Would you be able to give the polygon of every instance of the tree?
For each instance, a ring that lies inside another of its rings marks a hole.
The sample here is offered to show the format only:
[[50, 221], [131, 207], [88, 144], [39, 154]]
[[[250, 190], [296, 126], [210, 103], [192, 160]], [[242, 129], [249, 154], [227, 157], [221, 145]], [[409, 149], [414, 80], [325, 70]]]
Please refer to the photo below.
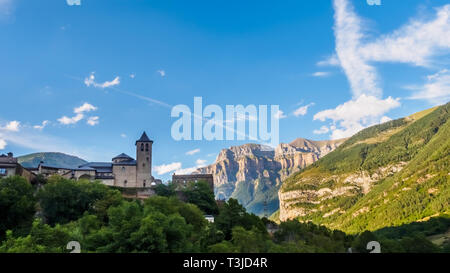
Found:
[[168, 197], [175, 196], [176, 194], [175, 189], [175, 185], [169, 182], [167, 185], [163, 184], [160, 184], [155, 187], [155, 193], [160, 196]]
[[[54, 225], [58, 223], [63, 224], [78, 219], [87, 211], [91, 212], [95, 211], [94, 205], [97, 201], [109, 196], [108, 195], [109, 188], [99, 182], [91, 182], [86, 180], [74, 181], [57, 176], [54, 176], [49, 179], [47, 184], [38, 192], [38, 196], [43, 213], [44, 216], [50, 225]], [[98, 212], [101, 217], [102, 215], [102, 209], [106, 205], [99, 203]]]
[[17, 176], [0, 179], [0, 241], [5, 238], [5, 234], [6, 230], [10, 229], [20, 234], [26, 233], [31, 226], [36, 209], [36, 200], [33, 194], [33, 187], [24, 178]]
[[230, 240], [232, 236], [232, 229], [236, 226], [240, 226], [248, 230], [252, 229], [254, 227], [258, 229], [261, 233], [267, 233], [266, 228], [263, 222], [260, 218], [253, 214], [248, 214], [245, 209], [236, 199], [230, 198], [221, 208], [218, 215], [215, 220], [215, 224], [218, 229], [222, 230], [225, 235], [225, 240]]
[[209, 185], [206, 181], [199, 181], [195, 183], [189, 183], [185, 189], [183, 189], [183, 193], [185, 197], [187, 202], [194, 204], [200, 208], [205, 214], [216, 215], [218, 214], [218, 207], [215, 198], [214, 193], [211, 189]]

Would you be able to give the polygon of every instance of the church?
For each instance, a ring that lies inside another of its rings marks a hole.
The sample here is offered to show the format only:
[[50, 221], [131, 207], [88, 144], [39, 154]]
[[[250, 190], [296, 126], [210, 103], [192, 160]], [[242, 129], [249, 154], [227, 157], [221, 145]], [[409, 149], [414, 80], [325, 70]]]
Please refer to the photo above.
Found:
[[150, 188], [162, 183], [160, 179], [155, 179], [152, 175], [152, 147], [153, 141], [149, 139], [145, 131], [142, 135], [135, 143], [136, 149], [136, 160], [128, 155], [123, 153], [116, 156], [109, 162], [90, 162], [73, 169], [63, 169], [49, 166], [41, 162], [35, 171], [35, 174], [41, 174], [47, 177], [54, 174], [58, 174], [66, 178], [78, 180], [80, 179], [97, 180], [101, 181], [104, 185], [126, 188]]

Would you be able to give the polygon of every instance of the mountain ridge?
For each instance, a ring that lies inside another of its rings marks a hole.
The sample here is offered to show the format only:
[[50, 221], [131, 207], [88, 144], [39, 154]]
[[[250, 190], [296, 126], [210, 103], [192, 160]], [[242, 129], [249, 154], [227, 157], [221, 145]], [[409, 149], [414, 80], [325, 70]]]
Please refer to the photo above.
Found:
[[37, 167], [41, 161], [48, 165], [54, 166], [60, 168], [76, 168], [81, 165], [88, 162], [76, 156], [70, 155], [64, 153], [58, 152], [39, 152], [37, 153], [33, 153], [17, 157], [18, 161], [23, 167], [28, 168], [37, 168]]

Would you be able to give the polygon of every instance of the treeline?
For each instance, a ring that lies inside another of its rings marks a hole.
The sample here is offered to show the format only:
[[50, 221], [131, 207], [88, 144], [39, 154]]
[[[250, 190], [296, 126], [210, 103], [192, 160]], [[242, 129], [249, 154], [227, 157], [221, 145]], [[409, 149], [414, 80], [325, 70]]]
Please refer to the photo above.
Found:
[[[391, 230], [378, 233], [365, 232], [356, 236], [312, 224], [295, 221], [284, 222], [279, 225], [246, 212], [245, 208], [232, 198], [218, 207], [213, 195], [206, 183], [192, 184], [182, 191], [182, 199], [172, 186], [161, 185], [156, 190], [158, 195], [142, 201], [124, 199], [119, 191], [108, 187], [98, 182], [74, 181], [55, 176], [46, 181], [42, 179], [33, 186], [21, 177], [9, 177], [0, 180], [0, 252], [16, 253], [61, 252], [70, 252], [65, 248], [69, 241], [79, 241], [82, 252], [101, 253], [136, 253], [140, 252], [163, 253], [197, 252], [208, 253], [268, 253], [272, 252], [285, 253], [344, 253], [351, 247], [353, 252], [367, 252], [366, 246], [369, 241], [380, 241], [383, 252], [438, 252], [449, 251], [449, 247], [438, 248], [419, 233], [416, 225], [413, 233], [402, 231], [397, 234]], [[211, 214], [215, 216], [214, 224], [205, 220], [204, 214]], [[449, 227], [449, 222], [441, 222], [439, 232]], [[268, 225], [273, 229], [273, 233], [268, 232]]]

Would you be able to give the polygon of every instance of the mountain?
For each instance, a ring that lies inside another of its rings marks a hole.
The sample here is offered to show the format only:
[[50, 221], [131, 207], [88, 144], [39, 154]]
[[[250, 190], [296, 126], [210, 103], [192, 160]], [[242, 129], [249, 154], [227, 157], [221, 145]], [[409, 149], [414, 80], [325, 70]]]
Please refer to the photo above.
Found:
[[284, 180], [279, 192], [280, 208], [279, 217], [282, 221], [295, 218], [304, 221], [309, 221], [351, 233], [356, 233], [365, 230], [375, 230], [386, 227], [407, 224], [417, 221], [424, 221], [433, 217], [449, 214], [450, 186], [450, 123], [449, 119], [450, 103], [406, 117], [368, 128], [356, 134], [335, 150], [310, 166]]
[[[231, 197], [237, 199], [249, 211], [259, 215], [264, 215], [266, 211], [269, 215], [278, 210], [279, 205], [278, 196], [278, 191], [281, 185], [281, 181], [286, 178], [291, 174], [296, 172], [318, 160], [321, 157], [336, 149], [345, 140], [327, 141], [313, 141], [299, 138], [289, 144], [280, 144], [275, 150], [258, 144], [246, 144], [241, 146], [237, 146], [222, 150], [218, 156], [215, 163], [206, 167], [198, 169], [195, 173], [210, 173], [214, 174], [215, 194], [218, 199], [227, 199]], [[264, 203], [267, 202], [267, 211], [264, 210]]]
[[61, 168], [75, 168], [83, 164], [87, 163], [86, 161], [75, 156], [68, 155], [63, 153], [44, 152], [42, 153], [35, 153], [18, 157], [18, 162], [23, 166], [27, 168], [36, 168], [42, 160], [44, 164]]

